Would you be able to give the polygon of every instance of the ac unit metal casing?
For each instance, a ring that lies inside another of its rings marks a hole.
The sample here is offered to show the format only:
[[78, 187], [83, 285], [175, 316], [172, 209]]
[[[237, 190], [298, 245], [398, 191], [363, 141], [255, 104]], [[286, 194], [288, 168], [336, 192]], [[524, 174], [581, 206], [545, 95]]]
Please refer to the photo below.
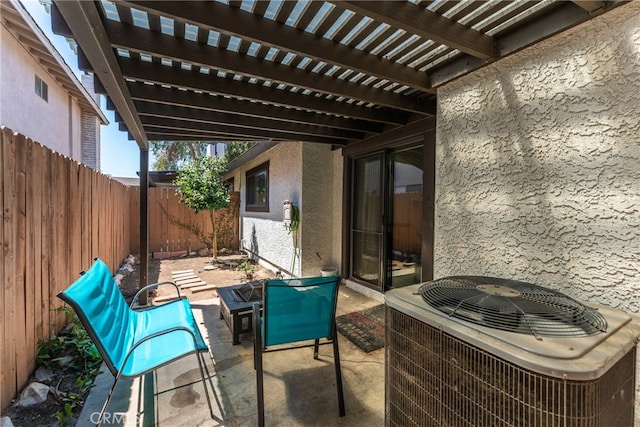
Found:
[[634, 417], [636, 345], [640, 332], [640, 323], [624, 312], [603, 306], [595, 307], [606, 320], [607, 330], [594, 336], [569, 338], [565, 337], [538, 337], [499, 330], [450, 317], [427, 304], [418, 292], [420, 284], [388, 291], [385, 295], [386, 311], [386, 426], [632, 426]]

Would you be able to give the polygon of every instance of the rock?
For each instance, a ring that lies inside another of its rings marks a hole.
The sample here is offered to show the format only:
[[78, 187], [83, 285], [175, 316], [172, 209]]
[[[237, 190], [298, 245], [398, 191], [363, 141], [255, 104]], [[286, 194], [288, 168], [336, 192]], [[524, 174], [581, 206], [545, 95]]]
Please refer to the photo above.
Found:
[[124, 277], [124, 276], [120, 274], [116, 274], [114, 277], [114, 281], [116, 282], [118, 286], [120, 286]]
[[203, 270], [208, 271], [214, 270], [218, 269], [218, 267], [213, 265], [205, 265], [203, 268]]
[[117, 273], [122, 275], [126, 275], [131, 274], [134, 270], [134, 269], [131, 265], [127, 264], [124, 264], [124, 265], [120, 267]]
[[69, 355], [67, 355], [56, 359], [58, 366], [62, 367], [66, 366], [74, 360], [74, 357]]
[[49, 392], [49, 386], [38, 382], [31, 383], [21, 392], [20, 397], [16, 405], [25, 407], [41, 403], [47, 400], [47, 396]]
[[136, 259], [134, 255], [130, 255], [125, 259], [125, 263], [131, 265], [131, 266], [135, 265]]
[[210, 252], [208, 248], [206, 248], [199, 250], [198, 253], [199, 256], [206, 256], [210, 255]]
[[53, 372], [48, 368], [43, 366], [41, 366], [36, 370], [34, 375], [37, 381], [43, 383], [48, 383], [52, 380], [53, 376]]
[[1, 418], [0, 419], [0, 427], [14, 427], [13, 422], [12, 424], [11, 418], [5, 416]]

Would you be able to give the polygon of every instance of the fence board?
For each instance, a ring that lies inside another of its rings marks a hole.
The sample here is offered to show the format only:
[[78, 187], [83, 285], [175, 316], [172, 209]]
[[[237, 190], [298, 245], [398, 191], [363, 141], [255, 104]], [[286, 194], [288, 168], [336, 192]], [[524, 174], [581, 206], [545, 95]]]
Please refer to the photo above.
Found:
[[3, 281], [5, 290], [5, 303], [3, 313], [3, 322], [5, 334], [5, 339], [3, 343], [3, 374], [7, 377], [3, 379], [3, 384], [8, 384], [13, 388], [17, 387], [15, 352], [16, 347], [15, 336], [15, 328], [17, 288], [17, 282], [14, 259], [16, 250], [15, 243], [17, 230], [14, 226], [14, 220], [17, 216], [16, 183], [15, 163], [16, 159], [16, 144], [13, 136], [3, 132], [3, 169], [5, 189], [4, 194], [4, 202], [3, 221], [4, 225], [3, 248], [4, 252], [3, 257], [5, 276]]
[[3, 299], [2, 326], [3, 330], [2, 351], [2, 368], [0, 372], [2, 376], [2, 384], [6, 384], [10, 391], [5, 391], [3, 386], [2, 400], [3, 405], [11, 400], [12, 396], [11, 389], [16, 387], [15, 366], [13, 355], [15, 354], [15, 344], [13, 330], [13, 321], [15, 306], [14, 302], [15, 298], [14, 288], [15, 284], [15, 278], [13, 268], [14, 232], [12, 228], [12, 219], [15, 214], [15, 145], [12, 132], [5, 128], [2, 132], [2, 153], [3, 166], [2, 170], [3, 180], [3, 225], [3, 238], [2, 242], [3, 258]]
[[19, 384], [25, 383], [28, 379], [29, 372], [26, 360], [22, 355], [26, 354], [27, 312], [25, 269], [26, 261], [25, 257], [26, 247], [26, 177], [27, 173], [26, 156], [26, 146], [27, 142], [21, 134], [14, 139], [16, 146], [15, 168], [16, 202], [16, 209], [13, 221], [15, 231], [14, 260], [15, 294], [16, 316], [14, 320], [15, 336], [15, 354], [17, 378]]
[[[4, 202], [5, 192], [5, 177], [4, 168], [0, 173], [0, 208], [3, 220], [0, 224], [0, 251], [3, 259], [0, 263], [0, 277], [4, 280], [0, 285], [0, 307], [3, 307], [3, 311], [0, 314], [0, 342], [6, 343], [9, 337], [5, 335], [4, 325], [6, 321], [4, 312], [7, 305], [5, 303], [5, 286], [4, 282], [5, 276], [4, 256], [5, 258], [4, 245], [4, 228], [5, 206]], [[5, 358], [4, 343], [3, 347], [0, 351], [0, 383], [4, 384], [8, 379], [5, 375], [5, 368], [7, 365]], [[0, 129], [0, 165], [4, 165], [4, 151], [5, 129]], [[5, 395], [4, 386], [0, 391], [0, 409], [4, 408], [10, 397]]]
[[[25, 276], [24, 281], [25, 303], [24, 309], [25, 321], [25, 354], [36, 354], [37, 346], [35, 304], [36, 300], [35, 291], [36, 288], [35, 265], [34, 259], [25, 259]], [[35, 248], [36, 242], [35, 235], [37, 227], [37, 222], [34, 216], [37, 204], [34, 199], [37, 194], [35, 187], [36, 180], [30, 177], [25, 183], [25, 245], [25, 249], [24, 256], [35, 254]], [[34, 146], [33, 141], [29, 140], [24, 146], [25, 150], [25, 176], [27, 168], [33, 172], [34, 158]], [[32, 372], [35, 368], [35, 359], [22, 357], [27, 366], [24, 372]]]

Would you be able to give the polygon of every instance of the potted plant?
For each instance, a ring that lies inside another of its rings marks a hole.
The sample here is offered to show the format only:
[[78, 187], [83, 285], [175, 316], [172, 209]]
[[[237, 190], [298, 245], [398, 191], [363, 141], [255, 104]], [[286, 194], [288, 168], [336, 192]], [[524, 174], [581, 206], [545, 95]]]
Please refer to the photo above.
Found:
[[241, 262], [236, 269], [236, 271], [240, 271], [244, 273], [247, 280], [251, 280], [255, 271], [255, 266], [250, 260], [246, 259]]

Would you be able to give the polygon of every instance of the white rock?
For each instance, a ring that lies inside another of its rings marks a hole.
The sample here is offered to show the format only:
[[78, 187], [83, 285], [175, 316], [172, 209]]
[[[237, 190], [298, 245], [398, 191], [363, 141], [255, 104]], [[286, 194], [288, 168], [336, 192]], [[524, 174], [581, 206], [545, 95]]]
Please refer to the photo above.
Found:
[[0, 427], [14, 427], [14, 425], [9, 417], [8, 417], [5, 416], [0, 418]]
[[134, 269], [131, 265], [127, 264], [125, 264], [119, 268], [118, 273], [119, 274], [127, 275], [132, 273], [134, 270]]
[[49, 386], [38, 382], [33, 382], [28, 385], [21, 393], [17, 405], [25, 407], [41, 403], [46, 401], [49, 390]]
[[53, 372], [48, 368], [44, 366], [40, 366], [35, 372], [34, 376], [38, 382], [50, 382], [53, 376]]

